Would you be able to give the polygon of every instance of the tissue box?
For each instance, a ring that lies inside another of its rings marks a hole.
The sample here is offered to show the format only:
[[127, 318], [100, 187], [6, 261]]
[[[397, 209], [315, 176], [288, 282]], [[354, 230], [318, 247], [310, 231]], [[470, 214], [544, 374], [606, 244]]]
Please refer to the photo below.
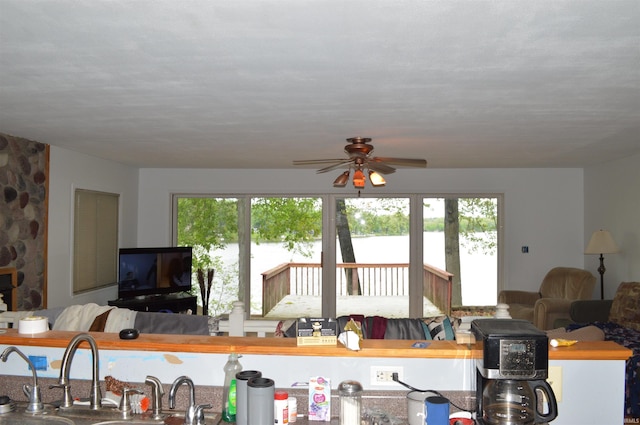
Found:
[[331, 387], [329, 378], [319, 377], [311, 377], [309, 381], [309, 397], [308, 420], [311, 421], [323, 421], [330, 422], [331, 418]]
[[300, 346], [325, 345], [336, 345], [337, 341], [337, 320], [330, 318], [298, 318], [296, 324], [297, 345]]

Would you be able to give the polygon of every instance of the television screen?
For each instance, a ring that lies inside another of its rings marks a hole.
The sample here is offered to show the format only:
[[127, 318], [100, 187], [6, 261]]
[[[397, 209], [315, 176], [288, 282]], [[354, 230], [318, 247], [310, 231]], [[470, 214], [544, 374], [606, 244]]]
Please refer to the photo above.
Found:
[[192, 284], [192, 247], [162, 247], [158, 248], [120, 248], [119, 253], [119, 269], [118, 298], [130, 298], [136, 296], [162, 294], [181, 292], [190, 292]]

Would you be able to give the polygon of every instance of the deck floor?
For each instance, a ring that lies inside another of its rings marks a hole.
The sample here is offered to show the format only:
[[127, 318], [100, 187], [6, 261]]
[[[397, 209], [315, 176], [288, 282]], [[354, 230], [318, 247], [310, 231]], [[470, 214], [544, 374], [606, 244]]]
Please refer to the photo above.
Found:
[[[361, 314], [367, 316], [372, 316], [377, 315], [392, 318], [403, 318], [408, 316], [408, 296], [371, 297], [369, 296], [346, 296], [339, 297], [337, 305], [337, 316], [356, 314]], [[266, 317], [269, 318], [283, 318], [316, 317], [321, 316], [321, 299], [317, 296], [287, 295], [272, 309]], [[426, 298], [423, 297], [423, 317], [436, 316], [443, 313]], [[375, 298], [375, 302], [372, 302], [372, 298]]]

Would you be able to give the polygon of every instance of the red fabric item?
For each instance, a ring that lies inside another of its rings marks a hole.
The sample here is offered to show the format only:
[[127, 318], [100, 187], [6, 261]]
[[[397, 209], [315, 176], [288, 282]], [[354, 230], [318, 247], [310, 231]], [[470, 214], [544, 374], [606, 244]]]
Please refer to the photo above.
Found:
[[387, 318], [379, 316], [373, 316], [373, 323], [371, 331], [371, 339], [384, 339], [386, 331], [387, 323]]

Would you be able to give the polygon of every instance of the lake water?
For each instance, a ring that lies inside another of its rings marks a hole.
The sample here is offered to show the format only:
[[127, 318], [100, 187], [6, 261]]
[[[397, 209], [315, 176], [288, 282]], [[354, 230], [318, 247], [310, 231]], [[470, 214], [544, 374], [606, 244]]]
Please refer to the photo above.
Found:
[[[495, 305], [497, 301], [497, 255], [489, 255], [481, 253], [470, 253], [462, 246], [460, 250], [461, 260], [461, 280], [463, 305]], [[252, 304], [261, 299], [262, 287], [262, 273], [282, 263], [291, 262], [320, 262], [321, 240], [312, 244], [313, 257], [309, 258], [288, 251], [280, 243], [270, 243], [252, 244], [251, 280]], [[397, 236], [355, 237], [352, 241], [357, 262], [364, 263], [409, 263], [409, 235]], [[444, 232], [424, 232], [424, 262], [444, 270], [445, 266], [444, 237]], [[232, 264], [237, 261], [238, 253], [238, 244], [230, 244], [223, 250], [215, 250], [212, 254], [221, 257], [226, 264]], [[341, 258], [338, 253], [338, 263]]]

